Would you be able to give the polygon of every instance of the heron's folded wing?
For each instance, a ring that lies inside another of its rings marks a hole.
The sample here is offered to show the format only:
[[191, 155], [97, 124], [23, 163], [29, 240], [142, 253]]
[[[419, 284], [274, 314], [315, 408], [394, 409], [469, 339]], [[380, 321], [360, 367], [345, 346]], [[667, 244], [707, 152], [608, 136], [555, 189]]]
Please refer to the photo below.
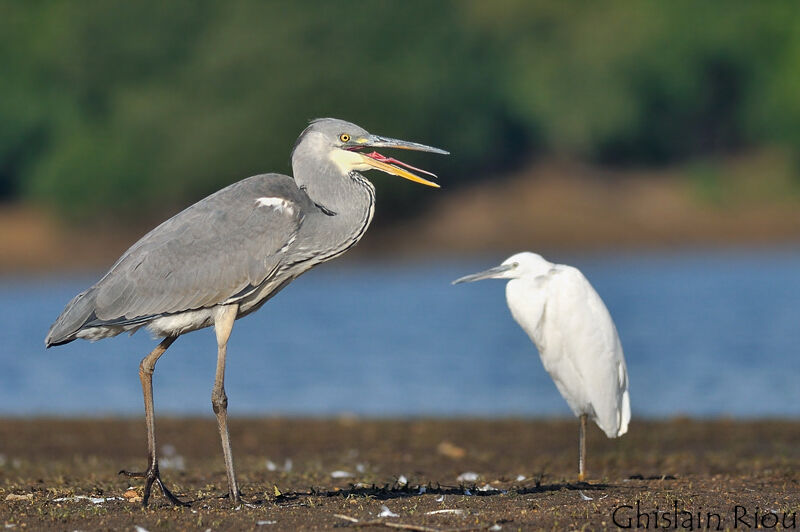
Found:
[[270, 174], [248, 178], [223, 189], [193, 205], [157, 227], [132, 246], [96, 285], [96, 316], [102, 320], [138, 317], [177, 312], [211, 306], [225, 301], [250, 286], [256, 286], [272, 275], [284, 259], [289, 245], [295, 238], [303, 219], [304, 198], [290, 177]]

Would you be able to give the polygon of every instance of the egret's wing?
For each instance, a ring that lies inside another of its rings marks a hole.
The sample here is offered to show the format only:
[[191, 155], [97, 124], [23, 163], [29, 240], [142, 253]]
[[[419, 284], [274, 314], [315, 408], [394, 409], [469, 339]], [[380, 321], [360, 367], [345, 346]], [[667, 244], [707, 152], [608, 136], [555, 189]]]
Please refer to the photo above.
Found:
[[626, 433], [630, 414], [627, 370], [621, 343], [614, 323], [603, 301], [582, 273], [577, 269], [569, 266], [557, 265], [549, 275], [551, 279], [547, 285], [548, 297], [546, 320], [555, 322], [548, 325], [548, 330], [557, 330], [559, 335], [558, 341], [562, 349], [563, 362], [559, 366], [562, 370], [560, 392], [571, 394], [576, 402], [584, 402], [583, 411], [589, 406], [599, 427], [611, 438]]
[[195, 204], [158, 226], [131, 247], [95, 286], [95, 315], [101, 320], [128, 319], [213, 306], [259, 284], [275, 272], [289, 246], [297, 235], [308, 201], [288, 176], [269, 174], [248, 178], [223, 189]]

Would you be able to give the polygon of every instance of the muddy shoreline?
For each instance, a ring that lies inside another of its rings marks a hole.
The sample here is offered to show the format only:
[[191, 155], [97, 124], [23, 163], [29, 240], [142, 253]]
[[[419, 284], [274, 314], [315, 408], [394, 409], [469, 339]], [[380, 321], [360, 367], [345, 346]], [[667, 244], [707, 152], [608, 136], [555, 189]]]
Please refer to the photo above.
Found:
[[[651, 524], [692, 514], [694, 528], [704, 528], [706, 516], [719, 514], [723, 527], [740, 528], [758, 518], [789, 518], [800, 508], [800, 422], [781, 420], [750, 421], [673, 419], [665, 421], [633, 421], [627, 436], [608, 441], [595, 426], [588, 434], [588, 484], [576, 483], [577, 423], [573, 420], [403, 420], [240, 418], [231, 420], [233, 449], [241, 491], [248, 504], [234, 512], [228, 505], [224, 467], [213, 419], [157, 419], [163, 479], [192, 506], [174, 509], [156, 492], [148, 510], [135, 501], [142, 483], [118, 476], [119, 469], [141, 469], [145, 461], [145, 433], [142, 419], [113, 420], [9, 419], [0, 421], [0, 521], [10, 530], [124, 530], [139, 526], [151, 530], [296, 530], [341, 528], [386, 529], [385, 522], [431, 530], [509, 530], [615, 528], [631, 517], [635, 529], [637, 513], [649, 513]], [[380, 517], [385, 508], [397, 517]]]

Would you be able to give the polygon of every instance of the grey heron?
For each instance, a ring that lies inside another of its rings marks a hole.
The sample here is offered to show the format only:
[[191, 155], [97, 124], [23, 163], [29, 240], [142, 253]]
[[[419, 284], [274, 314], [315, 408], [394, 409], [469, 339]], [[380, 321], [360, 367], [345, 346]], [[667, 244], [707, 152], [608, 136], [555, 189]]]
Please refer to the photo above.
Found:
[[572, 411], [580, 420], [579, 443], [579, 481], [585, 481], [585, 434], [587, 418], [591, 417], [610, 439], [627, 433], [630, 416], [627, 369], [621, 344], [615, 325], [603, 301], [580, 270], [571, 266], [550, 263], [538, 254], [523, 252], [509, 257], [499, 266], [457, 279], [454, 284], [492, 278], [509, 280], [506, 286], [507, 303], [513, 317], [537, 347], [543, 365]]
[[249, 177], [216, 192], [160, 224], [130, 247], [98, 282], [72, 299], [51, 327], [45, 341], [47, 347], [68, 343], [79, 338], [98, 340], [145, 327], [162, 342], [140, 362], [139, 373], [144, 399], [149, 464], [144, 472], [120, 472], [132, 477], [145, 479], [143, 505], [147, 506], [153, 482], [157, 484], [166, 498], [175, 505], [185, 504], [170, 492], [160, 478], [156, 449], [152, 379], [156, 362], [181, 334], [213, 325], [218, 348], [216, 372], [211, 401], [221, 439], [230, 496], [234, 506], [240, 503], [228, 431], [227, 400], [224, 385], [226, 346], [235, 320], [255, 311], [291, 281], [318, 264], [336, 258], [358, 243], [373, 218], [376, 188], [359, 172], [375, 169], [433, 187], [439, 186], [413, 172], [435, 175], [369, 149], [392, 148], [447, 154], [444, 150], [412, 142], [373, 135], [357, 125], [335, 118], [314, 119], [298, 138], [290, 158], [294, 177], [272, 173]]

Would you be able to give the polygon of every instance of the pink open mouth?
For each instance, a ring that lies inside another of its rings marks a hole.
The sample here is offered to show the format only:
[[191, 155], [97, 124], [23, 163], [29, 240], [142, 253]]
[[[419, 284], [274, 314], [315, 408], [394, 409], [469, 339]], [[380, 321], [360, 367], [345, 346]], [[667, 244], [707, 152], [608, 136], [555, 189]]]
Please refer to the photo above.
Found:
[[[364, 153], [363, 155], [384, 163], [401, 166], [411, 170], [425, 174], [434, 178], [437, 178], [436, 174], [413, 166], [391, 157], [387, 157], [375, 151], [368, 153]], [[352, 147], [347, 149], [350, 151], [356, 151], [360, 150], [360, 147]]]

